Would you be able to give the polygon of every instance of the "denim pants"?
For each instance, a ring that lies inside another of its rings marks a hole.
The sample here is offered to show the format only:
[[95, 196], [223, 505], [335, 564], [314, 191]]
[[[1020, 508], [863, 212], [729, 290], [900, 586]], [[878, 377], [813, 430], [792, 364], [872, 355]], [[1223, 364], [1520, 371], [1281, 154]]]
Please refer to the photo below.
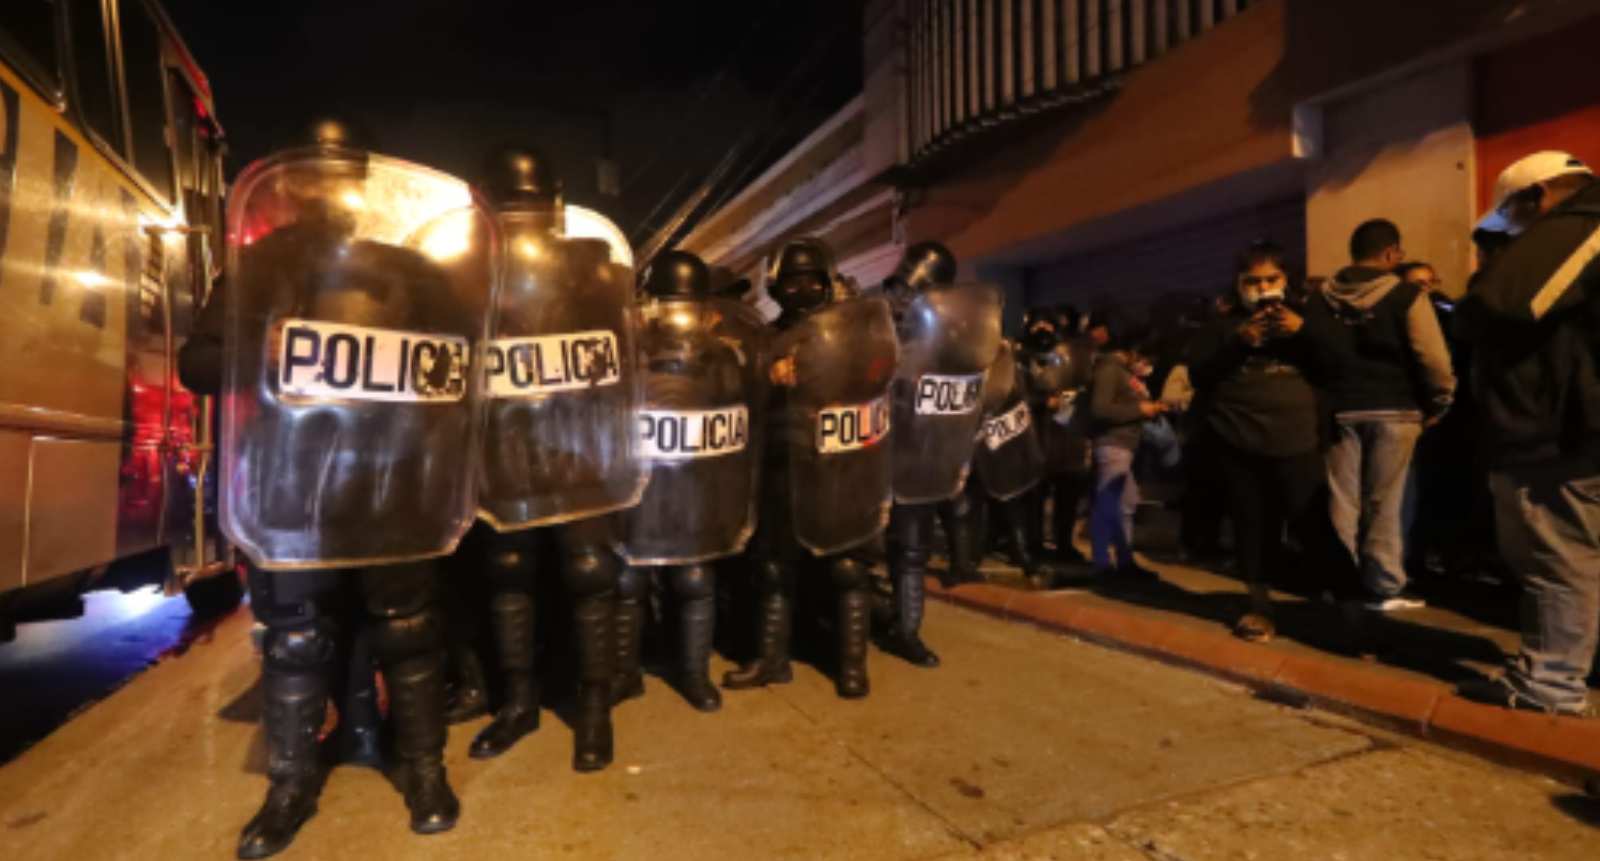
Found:
[[[1097, 568], [1128, 567], [1135, 564], [1131, 543], [1133, 522], [1139, 499], [1139, 489], [1133, 472], [1134, 452], [1128, 449], [1110, 445], [1096, 445], [1093, 450], [1095, 489], [1091, 513], [1090, 529], [1093, 565]], [[1116, 557], [1114, 564], [1112, 558], [1113, 549]]]
[[1588, 457], [1499, 470], [1490, 475], [1502, 553], [1524, 584], [1521, 612], [1522, 642], [1520, 654], [1512, 660], [1507, 677], [1521, 692], [1551, 708], [1582, 707], [1588, 695], [1587, 679], [1600, 637], [1600, 463]]
[[1402, 514], [1410, 465], [1423, 427], [1419, 421], [1339, 419], [1334, 443], [1327, 454], [1332, 522], [1347, 552], [1360, 571], [1365, 589], [1370, 595], [1388, 597], [1400, 593], [1406, 584]]

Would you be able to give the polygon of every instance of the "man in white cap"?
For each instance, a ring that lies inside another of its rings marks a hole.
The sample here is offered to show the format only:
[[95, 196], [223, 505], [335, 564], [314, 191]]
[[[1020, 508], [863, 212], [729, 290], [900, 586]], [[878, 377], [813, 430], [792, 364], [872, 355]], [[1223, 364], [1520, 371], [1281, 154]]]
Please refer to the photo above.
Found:
[[1489, 458], [1502, 554], [1524, 580], [1523, 647], [1502, 676], [1461, 685], [1459, 692], [1467, 698], [1515, 708], [1581, 716], [1593, 715], [1586, 682], [1600, 638], [1600, 379], [1595, 352], [1600, 341], [1600, 186], [1585, 163], [1564, 152], [1541, 152], [1515, 163], [1498, 178], [1493, 209], [1484, 224], [1500, 217], [1512, 239], [1477, 276], [1460, 312], [1474, 345], [1482, 441]]

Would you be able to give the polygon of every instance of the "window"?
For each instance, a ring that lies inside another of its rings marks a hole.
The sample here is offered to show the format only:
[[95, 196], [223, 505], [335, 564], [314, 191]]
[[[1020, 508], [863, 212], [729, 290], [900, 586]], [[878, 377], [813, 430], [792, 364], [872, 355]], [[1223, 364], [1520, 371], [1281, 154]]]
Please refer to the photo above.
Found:
[[163, 38], [160, 27], [143, 4], [137, 0], [119, 0], [123, 58], [123, 71], [126, 90], [132, 151], [130, 161], [163, 200], [172, 200], [173, 168], [167, 133], [168, 118], [165, 85], [166, 76], [162, 50]]
[[112, 71], [104, 10], [101, 0], [67, 0], [69, 13], [69, 40], [71, 48], [78, 109], [87, 126], [109, 144], [120, 149], [122, 138], [118, 118], [116, 89]]
[[25, 75], [32, 78], [53, 97], [60, 89], [60, 62], [56, 29], [56, 0], [4, 0], [0, 5], [0, 51], [10, 63]]

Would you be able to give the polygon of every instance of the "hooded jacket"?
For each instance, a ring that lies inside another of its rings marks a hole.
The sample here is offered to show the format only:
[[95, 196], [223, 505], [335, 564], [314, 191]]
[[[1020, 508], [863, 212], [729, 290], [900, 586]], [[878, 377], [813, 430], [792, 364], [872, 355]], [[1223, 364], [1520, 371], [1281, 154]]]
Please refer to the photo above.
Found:
[[1474, 383], [1479, 406], [1480, 440], [1491, 465], [1504, 466], [1600, 452], [1600, 374], [1596, 368], [1596, 347], [1600, 338], [1600, 192], [1600, 182], [1592, 183], [1542, 217], [1511, 243], [1474, 280], [1458, 311], [1460, 334], [1474, 345]]
[[1346, 363], [1329, 383], [1334, 413], [1343, 418], [1411, 420], [1441, 416], [1451, 407], [1456, 384], [1449, 351], [1432, 306], [1418, 286], [1406, 283], [1390, 272], [1354, 265], [1341, 271], [1323, 287], [1321, 296], [1344, 339]]

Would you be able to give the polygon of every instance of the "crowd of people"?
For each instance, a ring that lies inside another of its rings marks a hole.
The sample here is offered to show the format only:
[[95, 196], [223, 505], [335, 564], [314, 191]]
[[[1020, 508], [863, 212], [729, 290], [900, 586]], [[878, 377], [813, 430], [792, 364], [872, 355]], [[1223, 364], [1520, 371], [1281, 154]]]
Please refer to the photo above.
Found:
[[[1567, 153], [1541, 152], [1510, 166], [1498, 180], [1493, 206], [1474, 231], [1478, 270], [1459, 293], [1448, 290], [1433, 265], [1409, 258], [1399, 226], [1380, 218], [1359, 225], [1349, 239], [1349, 264], [1329, 277], [1297, 280], [1280, 248], [1263, 242], [1240, 251], [1233, 290], [1192, 302], [1177, 319], [1158, 329], [1129, 325], [1104, 312], [1084, 320], [1073, 307], [1029, 309], [1018, 342], [1033, 387], [1036, 422], [1052, 455], [1033, 507], [1036, 517], [1052, 506], [1057, 563], [1083, 564], [1073, 544], [1078, 514], [1087, 508], [1090, 564], [1104, 578], [1154, 579], [1135, 554], [1139, 472], [1183, 452], [1182, 553], [1189, 561], [1218, 562], [1230, 533], [1232, 567], [1248, 587], [1248, 605], [1232, 627], [1239, 638], [1264, 643], [1277, 634], [1271, 586], [1292, 577], [1340, 606], [1351, 650], [1370, 651], [1375, 617], [1426, 606], [1411, 584], [1422, 573], [1497, 572], [1522, 589], [1522, 648], [1501, 674], [1458, 686], [1460, 696], [1507, 707], [1574, 716], [1592, 716], [1588, 684], [1600, 633], [1600, 382], [1595, 354], [1600, 345], [1600, 185], [1585, 164]], [[1050, 357], [1091, 369], [1065, 378], [1049, 376]]]
[[[939, 243], [912, 244], [889, 279], [863, 290], [839, 274], [830, 248], [817, 238], [792, 239], [775, 255], [766, 291], [783, 312], [770, 322], [714, 286], [709, 266], [689, 252], [662, 252], [640, 280], [601, 217], [567, 206], [547, 160], [524, 146], [492, 152], [475, 198], [463, 181], [373, 153], [357, 128], [318, 121], [302, 143], [250, 168], [233, 192], [229, 273], [177, 358], [185, 386], [222, 399], [223, 528], [244, 555], [261, 642], [268, 795], [237, 844], [241, 859], [283, 852], [315, 810], [326, 772], [320, 736], [336, 714], [339, 761], [377, 766], [395, 760], [414, 832], [450, 831], [462, 812], [443, 765], [450, 725], [493, 715], [467, 747], [473, 759], [497, 759], [538, 729], [548, 699], [570, 704], [575, 771], [602, 771], [614, 761], [612, 709], [644, 693], [643, 667], [659, 652], [666, 676], [694, 709], [717, 712], [723, 695], [709, 675], [714, 641], [742, 662], [720, 685], [730, 692], [792, 682], [792, 654], [820, 654], [843, 700], [869, 696], [869, 645], [926, 669], [941, 661], [921, 636], [935, 524], [947, 528], [950, 586], [974, 580], [992, 505], [1000, 539], [1034, 587], [1049, 588], [1064, 564], [1084, 564], [1105, 581], [1159, 579], [1136, 554], [1141, 462], [1187, 468], [1184, 544], [1199, 557], [1222, 547], [1222, 511], [1250, 604], [1233, 625], [1238, 637], [1262, 643], [1277, 635], [1271, 587], [1297, 568], [1340, 604], [1358, 649], [1368, 616], [1422, 606], [1408, 583], [1417, 565], [1465, 563], [1490, 488], [1499, 553], [1525, 585], [1524, 648], [1505, 673], [1461, 690], [1473, 699], [1561, 714], [1588, 714], [1587, 681], [1600, 628], [1600, 393], [1590, 261], [1600, 253], [1600, 184], [1576, 158], [1545, 152], [1509, 168], [1478, 238], [1484, 264], [1458, 307], [1447, 300], [1433, 268], [1408, 260], [1396, 225], [1375, 219], [1353, 232], [1349, 265], [1326, 282], [1297, 284], [1280, 249], [1261, 243], [1238, 255], [1235, 290], [1192, 306], [1176, 329], [1157, 339], [1109, 314], [1034, 307], [1013, 342], [1002, 339], [1000, 291], [958, 281], [956, 258]], [[1086, 509], [1090, 555], [1072, 543]], [[651, 630], [672, 645], [647, 649]]]

